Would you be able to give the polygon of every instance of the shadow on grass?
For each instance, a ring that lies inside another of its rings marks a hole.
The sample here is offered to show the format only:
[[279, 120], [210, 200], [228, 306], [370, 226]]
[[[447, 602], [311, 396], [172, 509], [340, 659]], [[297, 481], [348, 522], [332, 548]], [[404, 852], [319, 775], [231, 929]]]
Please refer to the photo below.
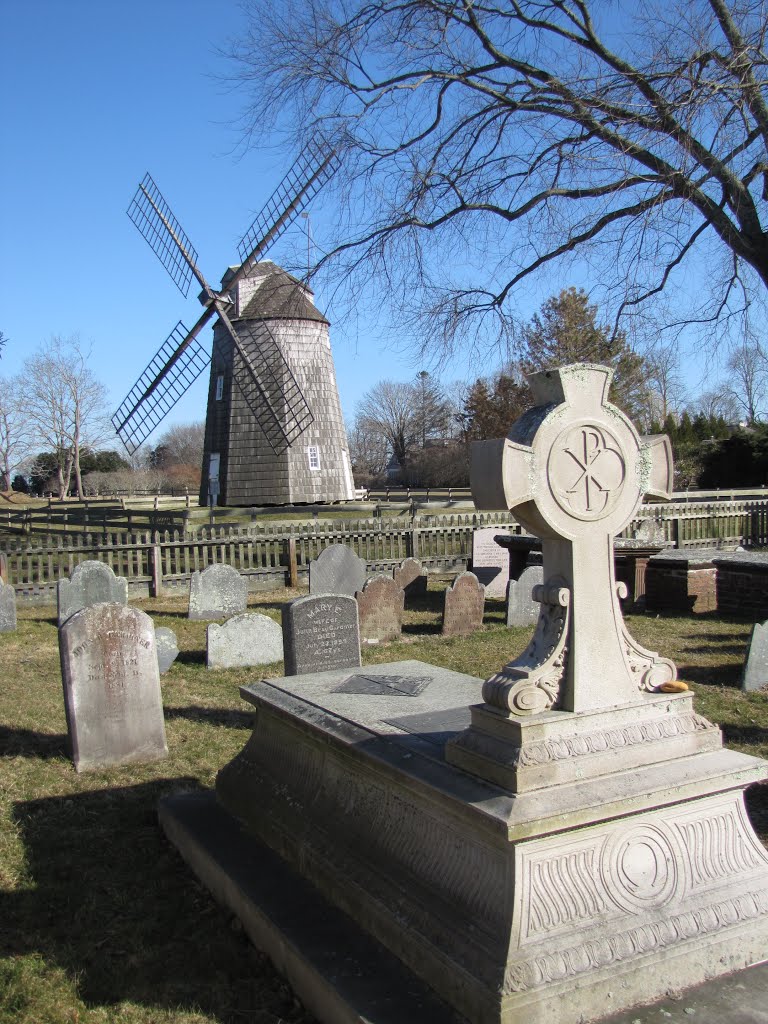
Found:
[[62, 756], [69, 756], [68, 736], [64, 734], [50, 734], [0, 725], [0, 757], [31, 757], [43, 759], [50, 759]]
[[686, 643], [684, 648], [687, 652], [694, 651], [698, 654], [705, 655], [709, 654], [716, 655], [734, 655], [743, 658], [745, 653], [745, 647], [744, 643], [711, 643], [692, 645]]
[[185, 651], [180, 651], [175, 660], [175, 662], [192, 665], [205, 665], [207, 659], [205, 650], [189, 650]]
[[727, 663], [705, 666], [699, 666], [680, 663], [678, 665], [678, 675], [680, 679], [690, 682], [711, 686], [722, 686], [738, 688], [740, 683], [741, 666]]
[[244, 729], [252, 729], [254, 724], [255, 712], [247, 712], [236, 710], [217, 708], [209, 708], [198, 706], [187, 706], [185, 707], [165, 707], [164, 712], [165, 719], [181, 719], [210, 725]]
[[409, 624], [405, 623], [402, 627], [402, 633], [407, 636], [417, 638], [431, 636], [440, 635], [442, 627], [441, 623], [425, 623]]
[[745, 792], [745, 802], [751, 823], [763, 842], [768, 842], [768, 781], [762, 781], [747, 788]]
[[720, 725], [726, 743], [737, 743], [745, 745], [752, 745], [761, 744], [768, 741], [768, 728], [756, 726], [747, 726], [728, 723]]
[[254, 952], [241, 929], [233, 930], [228, 916], [194, 880], [191, 872], [162, 834], [156, 819], [157, 800], [167, 792], [199, 788], [195, 779], [185, 777], [67, 796], [20, 802], [14, 806], [14, 817], [24, 840], [33, 887], [3, 896], [0, 918], [0, 946], [11, 956], [41, 955], [48, 962], [63, 968], [76, 984], [79, 997], [90, 1007], [112, 1006], [126, 1000], [148, 1007], [165, 1019], [165, 1011], [205, 1012], [224, 1024], [247, 1020], [311, 1024], [311, 1017], [294, 1003], [292, 993], [264, 958]]

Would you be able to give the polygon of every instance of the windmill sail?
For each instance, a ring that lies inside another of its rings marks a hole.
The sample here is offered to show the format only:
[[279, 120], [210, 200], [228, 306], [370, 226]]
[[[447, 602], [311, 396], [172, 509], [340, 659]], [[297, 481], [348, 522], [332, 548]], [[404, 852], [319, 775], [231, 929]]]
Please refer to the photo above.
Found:
[[233, 374], [234, 381], [274, 452], [281, 455], [314, 421], [314, 417], [276, 340], [266, 324], [256, 321], [242, 325], [238, 333], [240, 354], [248, 359], [235, 366]]
[[127, 210], [129, 217], [150, 246], [182, 294], [186, 297], [193, 275], [206, 287], [196, 266], [197, 252], [149, 174], [147, 172]]
[[180, 320], [145, 369], [112, 417], [112, 423], [129, 453], [133, 454], [181, 397], [207, 367], [210, 357], [193, 332], [189, 332]]

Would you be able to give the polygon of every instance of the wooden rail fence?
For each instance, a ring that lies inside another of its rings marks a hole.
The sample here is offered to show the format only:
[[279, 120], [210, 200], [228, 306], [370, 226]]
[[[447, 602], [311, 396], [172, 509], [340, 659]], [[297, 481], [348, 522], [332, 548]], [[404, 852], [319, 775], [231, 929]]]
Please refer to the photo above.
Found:
[[[52, 601], [57, 580], [69, 576], [79, 562], [93, 558], [107, 563], [117, 575], [127, 577], [130, 588], [152, 594], [186, 585], [192, 573], [217, 563], [229, 563], [249, 578], [251, 588], [280, 586], [306, 577], [309, 562], [327, 545], [340, 542], [351, 546], [372, 571], [387, 571], [408, 556], [418, 557], [431, 572], [464, 567], [471, 554], [472, 532], [480, 526], [505, 525], [520, 530], [511, 515], [503, 513], [478, 513], [441, 516], [416, 516], [399, 519], [319, 520], [313, 522], [252, 524], [240, 527], [204, 528], [194, 536], [186, 536], [182, 530], [104, 531], [94, 534], [59, 536], [9, 536], [0, 541], [7, 558], [8, 580], [21, 598]], [[644, 506], [622, 535], [631, 539], [650, 520], [658, 537], [680, 548], [732, 548], [741, 543], [751, 547], [768, 547], [768, 499], [755, 500], [688, 504], [684, 502]]]

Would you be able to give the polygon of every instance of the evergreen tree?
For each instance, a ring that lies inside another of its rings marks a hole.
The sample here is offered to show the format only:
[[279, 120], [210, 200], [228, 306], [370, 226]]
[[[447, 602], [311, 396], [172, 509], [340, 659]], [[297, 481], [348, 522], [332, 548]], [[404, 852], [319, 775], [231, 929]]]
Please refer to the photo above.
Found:
[[588, 362], [605, 364], [613, 367], [614, 375], [609, 399], [637, 422], [648, 405], [646, 377], [643, 359], [631, 348], [622, 332], [611, 336], [607, 326], [597, 324], [597, 306], [590, 305], [587, 293], [571, 286], [548, 300], [523, 331], [525, 353], [521, 361], [521, 369], [526, 373], [573, 363]]

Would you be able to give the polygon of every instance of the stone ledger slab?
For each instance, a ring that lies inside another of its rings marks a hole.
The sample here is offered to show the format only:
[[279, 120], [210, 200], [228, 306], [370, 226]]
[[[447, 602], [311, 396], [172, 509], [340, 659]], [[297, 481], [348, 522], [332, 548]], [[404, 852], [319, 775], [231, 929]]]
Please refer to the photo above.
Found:
[[142, 611], [121, 604], [101, 603], [80, 610], [70, 617], [58, 631], [66, 717], [76, 771], [135, 762], [158, 760], [167, 756], [162, 701], [152, 619]]
[[269, 617], [259, 613], [247, 613], [233, 617], [221, 625], [212, 622], [207, 629], [207, 667], [211, 669], [245, 667], [268, 664], [281, 661], [283, 657], [283, 640], [281, 626]]
[[358, 607], [360, 638], [362, 644], [372, 644], [391, 641], [401, 636], [405, 596], [404, 592], [392, 577], [381, 574], [368, 579], [362, 589], [355, 595]]
[[[651, 694], [616, 717], [597, 711], [574, 723], [572, 738], [561, 750], [562, 730], [557, 722], [528, 720], [537, 733], [524, 743], [532, 788], [515, 793], [445, 763], [444, 746], [465, 730], [483, 685], [479, 679], [413, 661], [365, 667], [365, 678], [384, 681], [380, 689], [350, 692], [351, 669], [266, 681], [240, 691], [258, 710], [253, 736], [240, 756], [220, 772], [216, 790], [221, 804], [341, 909], [402, 960], [472, 1024], [565, 1024], [596, 1018], [765, 958], [768, 947], [768, 855], [751, 830], [741, 798], [745, 785], [767, 774], [764, 761], [718, 747], [711, 727], [696, 729], [688, 695]], [[631, 771], [622, 747], [637, 751]]]
[[75, 568], [69, 579], [60, 580], [57, 584], [57, 609], [58, 625], [61, 626], [69, 617], [82, 608], [102, 602], [128, 604], [128, 584], [126, 578], [116, 576], [109, 566], [96, 560], [85, 560]]
[[340, 668], [360, 666], [361, 662], [357, 602], [353, 596], [339, 594], [311, 595], [292, 600], [282, 607], [282, 621], [286, 675], [294, 675]]
[[363, 588], [367, 574], [366, 562], [357, 556], [351, 548], [342, 544], [332, 544], [322, 550], [316, 559], [309, 562], [310, 595], [333, 594], [344, 594], [352, 597]]
[[16, 597], [14, 587], [0, 580], [0, 633], [5, 632], [12, 632], [16, 630], [17, 623]]
[[247, 581], [234, 567], [224, 564], [209, 565], [205, 570], [194, 572], [190, 580], [189, 612], [188, 617], [192, 620], [206, 620], [226, 618], [243, 613], [246, 609], [248, 592]]

